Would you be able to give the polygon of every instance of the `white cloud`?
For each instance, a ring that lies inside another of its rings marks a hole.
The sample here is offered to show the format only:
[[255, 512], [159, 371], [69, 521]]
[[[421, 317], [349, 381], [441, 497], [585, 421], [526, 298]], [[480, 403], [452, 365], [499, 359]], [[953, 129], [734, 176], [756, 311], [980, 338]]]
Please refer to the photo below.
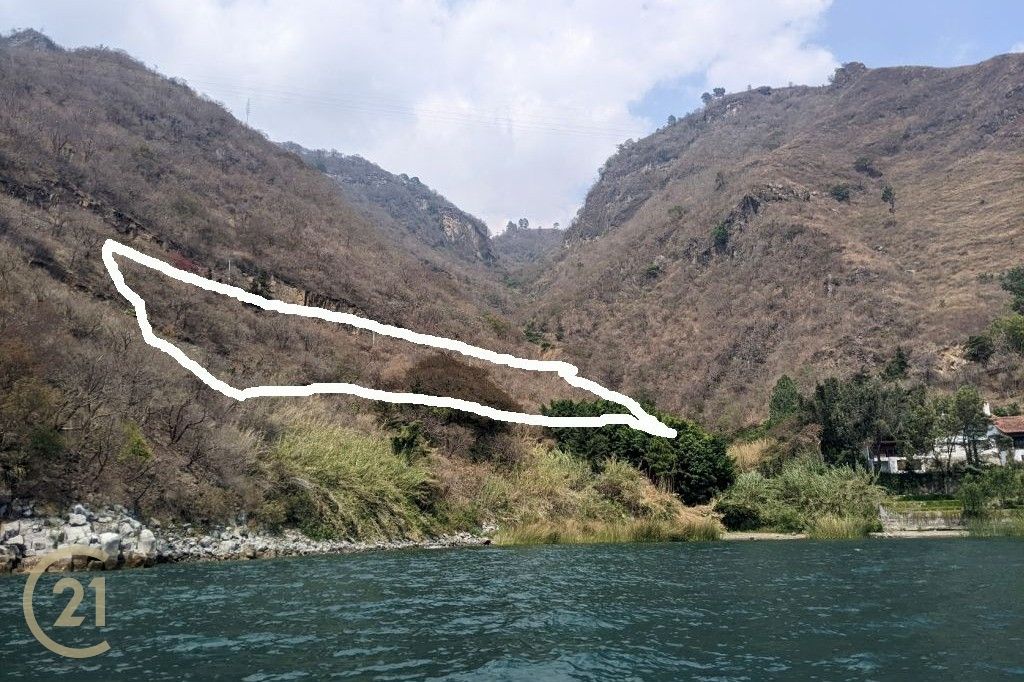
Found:
[[[647, 134], [654, 124], [629, 112], [655, 85], [690, 77], [737, 91], [749, 84], [822, 83], [837, 63], [828, 51], [809, 42], [828, 0], [706, 2], [525, 0], [434, 0], [391, 2], [266, 0], [258, 3], [163, 0], [138, 4], [105, 0], [28, 3], [0, 0], [0, 12], [14, 26], [37, 26], [66, 46], [104, 44], [124, 49], [168, 75], [178, 76], [223, 102], [244, 119], [247, 98], [252, 103], [251, 123], [276, 139], [358, 153], [393, 171], [416, 175], [497, 229], [510, 217], [529, 216], [533, 224], [568, 223], [599, 166], [622, 139]], [[679, 112], [693, 108], [698, 102], [679, 102]]]
[[1010, 48], [1009, 52], [1014, 53], [1024, 53], [1024, 40], [1015, 44]]

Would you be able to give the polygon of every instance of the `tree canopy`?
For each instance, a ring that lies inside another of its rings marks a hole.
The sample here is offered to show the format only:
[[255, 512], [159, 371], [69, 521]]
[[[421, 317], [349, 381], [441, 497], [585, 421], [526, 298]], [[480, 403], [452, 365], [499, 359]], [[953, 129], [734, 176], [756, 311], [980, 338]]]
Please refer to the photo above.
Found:
[[[674, 439], [655, 436], [624, 426], [609, 426], [598, 428], [558, 428], [552, 430], [561, 448], [598, 466], [609, 458], [623, 460], [638, 467], [654, 481], [670, 488], [689, 504], [705, 503], [732, 483], [735, 475], [732, 461], [727, 454], [725, 440], [708, 433], [696, 424], [674, 416], [654, 411], [654, 415], [678, 432]], [[548, 416], [599, 416], [603, 414], [623, 412], [620, 405], [603, 400], [593, 401], [556, 400], [541, 410]]]

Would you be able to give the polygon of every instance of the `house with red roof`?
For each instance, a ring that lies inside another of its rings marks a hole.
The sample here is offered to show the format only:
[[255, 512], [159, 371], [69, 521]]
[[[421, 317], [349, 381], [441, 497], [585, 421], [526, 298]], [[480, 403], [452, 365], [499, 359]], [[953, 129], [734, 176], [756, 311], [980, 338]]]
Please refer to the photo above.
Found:
[[1007, 455], [1012, 455], [1012, 459], [1017, 462], [1024, 462], [1024, 416], [1010, 416], [1008, 417], [994, 417], [992, 421], [993, 429], [1000, 451], [1000, 459], [1005, 463]]

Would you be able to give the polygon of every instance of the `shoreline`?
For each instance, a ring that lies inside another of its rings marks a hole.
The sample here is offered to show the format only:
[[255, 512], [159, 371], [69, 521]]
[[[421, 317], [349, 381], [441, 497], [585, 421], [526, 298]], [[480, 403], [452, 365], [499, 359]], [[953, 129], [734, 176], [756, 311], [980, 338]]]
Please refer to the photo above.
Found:
[[[200, 526], [184, 523], [163, 525], [154, 518], [144, 525], [124, 508], [116, 505], [93, 511], [81, 504], [74, 505], [66, 516], [37, 514], [31, 501], [7, 508], [17, 517], [0, 520], [0, 574], [28, 572], [52, 551], [68, 547], [81, 546], [101, 549], [109, 558], [104, 562], [82, 556], [56, 562], [46, 570], [53, 572], [75, 570], [115, 570], [125, 568], [140, 568], [167, 563], [200, 563], [216, 561], [239, 561], [288, 557], [335, 555], [391, 550], [481, 547], [491, 545], [494, 528], [484, 528], [484, 534], [460, 532], [418, 539], [362, 541], [313, 539], [295, 528], [273, 532], [250, 528], [246, 523]], [[970, 531], [963, 528], [893, 529], [870, 533], [864, 537], [887, 539], [948, 539], [971, 537]], [[727, 542], [804, 540], [811, 539], [806, 533], [786, 533], [770, 531], [724, 531], [715, 539]], [[528, 542], [500, 545], [509, 547], [530, 546]]]
[[310, 556], [408, 549], [431, 549], [486, 546], [492, 543], [490, 537], [461, 532], [417, 539], [363, 541], [314, 539], [295, 529], [285, 529], [276, 533], [250, 528], [245, 523], [203, 526], [188, 524], [163, 525], [154, 518], [145, 525], [118, 505], [94, 511], [80, 504], [74, 505], [66, 516], [38, 515], [30, 503], [15, 509], [17, 518], [0, 519], [0, 574], [28, 572], [54, 550], [78, 546], [96, 548], [108, 556], [105, 562], [83, 556], [58, 561], [47, 568], [49, 572], [77, 570], [113, 570], [150, 567], [157, 564], [266, 559], [296, 556]]
[[[873, 532], [863, 537], [885, 539], [913, 539], [917, 538], [940, 539], [963, 538], [971, 536], [970, 531], [966, 529], [934, 529], [930, 530], [896, 530]], [[802, 540], [815, 539], [810, 537], [805, 533], [784, 533], [768, 531], [726, 531], [720, 538], [724, 541], [771, 541]]]

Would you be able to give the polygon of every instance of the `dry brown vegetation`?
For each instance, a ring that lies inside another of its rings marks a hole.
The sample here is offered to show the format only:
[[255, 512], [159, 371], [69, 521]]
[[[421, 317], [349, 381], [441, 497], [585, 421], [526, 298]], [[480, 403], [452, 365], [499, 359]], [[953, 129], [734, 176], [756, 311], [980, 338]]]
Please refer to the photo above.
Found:
[[[1000, 396], [1019, 396], [1024, 386], [1020, 362], [1002, 357], [985, 369], [962, 361], [960, 347], [968, 335], [982, 331], [1010, 300], [992, 276], [1020, 263], [1024, 231], [1024, 55], [1004, 55], [975, 66], [950, 69], [917, 68], [852, 69], [832, 87], [767, 89], [729, 95], [638, 142], [626, 144], [608, 161], [567, 236], [568, 249], [553, 274], [537, 284], [534, 319], [564, 353], [590, 375], [632, 394], [648, 394], [662, 406], [728, 429], [762, 418], [771, 384], [785, 372], [807, 389], [822, 376], [878, 367], [901, 345], [910, 353], [913, 377], [940, 389], [970, 381]], [[885, 186], [895, 188], [894, 210], [882, 197]]]
[[[99, 247], [110, 237], [200, 274], [283, 300], [336, 309], [525, 356], [566, 359], [603, 384], [727, 430], [760, 419], [772, 383], [787, 372], [806, 390], [823, 376], [880, 366], [900, 344], [909, 352], [913, 379], [942, 389], [969, 380], [1002, 397], [1019, 397], [1024, 381], [1019, 362], [999, 355], [985, 367], [964, 361], [959, 344], [988, 325], [1009, 299], [993, 275], [1021, 262], [1019, 243], [1024, 235], [1024, 57], [1014, 54], [956, 70], [909, 68], [851, 72], [832, 87], [761, 90], [729, 96], [622, 150], [608, 161], [562, 247], [561, 235], [548, 231], [499, 238], [490, 246], [470, 220], [464, 240], [446, 243], [441, 213], [401, 223], [425, 188], [391, 185], [387, 196], [345, 193], [331, 179], [180, 83], [163, 78], [122, 53], [101, 49], [62, 51], [46, 41], [0, 39], [0, 497], [12, 494], [56, 501], [120, 501], [149, 512], [208, 520], [250, 510], [280, 519], [310, 503], [352, 527], [429, 530], [420, 515], [466, 523], [488, 520], [546, 528], [563, 517], [576, 519], [588, 537], [632, 517], [663, 524], [684, 515], [677, 499], [652, 487], [636, 470], [603, 462], [597, 471], [541, 446], [538, 432], [415, 407], [369, 411], [363, 402], [334, 397], [305, 404], [317, 419], [301, 423], [288, 400], [232, 402], [205, 388], [171, 360], [142, 343], [135, 321], [99, 263]], [[344, 381], [395, 390], [432, 390], [530, 411], [554, 397], [580, 398], [556, 378], [450, 360], [400, 342], [311, 320], [288, 320], [124, 266], [130, 284], [146, 297], [156, 330], [235, 385]], [[425, 506], [354, 517], [331, 500], [363, 496], [338, 484], [338, 439], [363, 450], [366, 490], [391, 490], [373, 462], [408, 475]], [[755, 444], [734, 452], [742, 467], [754, 467], [768, 449]], [[311, 500], [297, 493], [312, 483], [324, 492]], [[894, 187], [895, 201], [882, 201], [884, 187]], [[657, 536], [665, 527], [629, 528]], [[388, 452], [392, 436], [405, 448]]]
[[[99, 248], [112, 237], [185, 269], [280, 299], [343, 310], [429, 333], [451, 336], [522, 355], [539, 355], [508, 320], [513, 310], [504, 287], [405, 236], [381, 231], [366, 214], [352, 207], [328, 178], [181, 84], [159, 76], [124, 54], [104, 49], [62, 50], [47, 42], [0, 39], [0, 411], [0, 493], [59, 501], [100, 499], [191, 518], [218, 518], [257, 507], [276, 482], [260, 461], [280, 430], [280, 399], [237, 404], [202, 386], [168, 358], [143, 344], [134, 320], [100, 263]], [[358, 381], [385, 386], [401, 382], [420, 357], [415, 347], [313, 321], [286, 320], [124, 265], [129, 282], [149, 302], [155, 329], [236, 385], [317, 381]], [[504, 387], [525, 405], [537, 407], [551, 382], [520, 375]], [[328, 402], [331, 419], [354, 424], [365, 406], [339, 398]]]

